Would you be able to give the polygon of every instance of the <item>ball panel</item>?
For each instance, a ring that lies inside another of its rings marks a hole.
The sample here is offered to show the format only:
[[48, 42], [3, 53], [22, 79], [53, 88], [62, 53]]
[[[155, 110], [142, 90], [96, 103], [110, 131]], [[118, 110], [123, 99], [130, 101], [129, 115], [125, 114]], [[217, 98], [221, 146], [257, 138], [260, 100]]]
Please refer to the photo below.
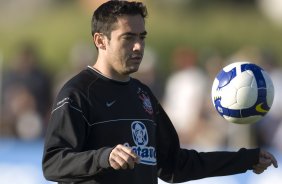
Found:
[[258, 115], [257, 116], [253, 116], [242, 118], [235, 118], [227, 116], [224, 116], [225, 119], [230, 122], [238, 124], [250, 124], [254, 123], [258, 121], [263, 117]]
[[252, 75], [247, 72], [242, 72], [244, 73], [238, 74], [238, 75], [231, 83], [238, 89], [240, 89], [242, 87], [249, 87], [252, 83], [254, 79], [253, 75]]
[[221, 98], [221, 104], [223, 107], [227, 107], [232, 105], [232, 104], [236, 103], [236, 93], [237, 91], [235, 87], [231, 85], [227, 85], [229, 86], [226, 86], [220, 90], [219, 91], [219, 95]]
[[268, 106], [271, 107], [273, 103], [274, 97], [274, 86], [272, 80], [268, 74], [264, 71], [262, 71], [262, 73], [264, 77], [266, 84], [267, 91], [266, 91], [267, 93], [266, 98]]
[[220, 82], [216, 79], [215, 79], [212, 86], [212, 99], [213, 105], [215, 105], [215, 101], [218, 96], [219, 96], [219, 92], [217, 91], [217, 87], [219, 83]]
[[256, 101], [258, 96], [258, 92], [257, 89], [254, 88], [249, 86], [245, 86], [247, 87], [242, 87], [237, 90], [237, 96], [236, 96], [238, 108], [248, 108], [254, 105]]

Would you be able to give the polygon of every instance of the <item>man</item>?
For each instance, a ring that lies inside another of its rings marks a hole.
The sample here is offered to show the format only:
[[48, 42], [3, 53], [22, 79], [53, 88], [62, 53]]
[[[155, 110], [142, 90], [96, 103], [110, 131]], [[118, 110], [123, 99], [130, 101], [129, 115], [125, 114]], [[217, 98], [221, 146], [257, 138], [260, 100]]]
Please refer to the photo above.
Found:
[[168, 182], [180, 182], [207, 177], [229, 175], [244, 172], [251, 168], [257, 173], [261, 173], [272, 164], [277, 167], [276, 159], [268, 152], [258, 149], [242, 149], [237, 152], [221, 152], [199, 153], [193, 150], [180, 149], [178, 137], [170, 120], [148, 87], [137, 80], [130, 77], [130, 74], [137, 71], [142, 59], [145, 43], [146, 32], [144, 19], [147, 13], [144, 5], [139, 2], [115, 1], [108, 1], [100, 6], [94, 13], [92, 21], [92, 29], [93, 41], [98, 50], [98, 57], [96, 63], [84, 70], [65, 84], [58, 96], [52, 112], [46, 138], [43, 160], [43, 170], [46, 178], [64, 184], [94, 184], [98, 183], [121, 184], [147, 184], [157, 183], [157, 177]]

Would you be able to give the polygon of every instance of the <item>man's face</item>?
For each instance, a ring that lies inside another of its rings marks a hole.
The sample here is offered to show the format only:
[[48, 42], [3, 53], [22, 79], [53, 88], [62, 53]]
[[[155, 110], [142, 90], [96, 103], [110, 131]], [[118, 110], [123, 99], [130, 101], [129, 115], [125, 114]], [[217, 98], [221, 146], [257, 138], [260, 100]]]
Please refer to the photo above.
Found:
[[145, 30], [145, 25], [144, 20], [141, 15], [135, 15], [133, 16], [125, 16], [119, 17], [114, 29], [111, 33], [111, 39], [106, 41], [106, 55], [108, 64], [113, 72], [119, 75], [125, 75], [125, 76], [137, 71], [142, 60], [144, 51], [146, 31]]

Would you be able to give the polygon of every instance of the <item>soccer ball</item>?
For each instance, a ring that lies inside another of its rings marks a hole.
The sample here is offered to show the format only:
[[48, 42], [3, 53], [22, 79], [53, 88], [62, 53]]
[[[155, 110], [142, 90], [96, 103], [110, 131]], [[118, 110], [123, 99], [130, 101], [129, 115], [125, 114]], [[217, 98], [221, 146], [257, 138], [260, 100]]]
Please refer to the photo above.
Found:
[[213, 83], [212, 88], [212, 101], [215, 108], [218, 113], [229, 122], [240, 124], [250, 124], [256, 122], [262, 118], [270, 109], [273, 102], [274, 94], [274, 88], [273, 83], [270, 77], [267, 72], [257, 65], [247, 61], [241, 62], [235, 62], [228, 65], [221, 70], [217, 75]]

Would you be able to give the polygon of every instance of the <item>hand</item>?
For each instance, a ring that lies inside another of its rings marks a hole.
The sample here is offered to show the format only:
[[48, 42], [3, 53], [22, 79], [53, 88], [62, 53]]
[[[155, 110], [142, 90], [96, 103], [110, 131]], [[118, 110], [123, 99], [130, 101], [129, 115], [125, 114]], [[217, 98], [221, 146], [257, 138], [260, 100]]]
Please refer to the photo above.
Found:
[[274, 156], [270, 153], [264, 150], [261, 150], [259, 154], [259, 162], [255, 165], [253, 167], [253, 172], [257, 174], [260, 174], [264, 172], [264, 170], [266, 170], [272, 163], [275, 168], [279, 167], [278, 166], [277, 161]]
[[133, 169], [135, 164], [138, 163], [139, 163], [140, 160], [138, 155], [128, 147], [127, 147], [123, 145], [119, 144], [111, 151], [109, 158], [109, 162], [111, 167], [117, 170], [122, 169], [126, 169], [128, 168]]

